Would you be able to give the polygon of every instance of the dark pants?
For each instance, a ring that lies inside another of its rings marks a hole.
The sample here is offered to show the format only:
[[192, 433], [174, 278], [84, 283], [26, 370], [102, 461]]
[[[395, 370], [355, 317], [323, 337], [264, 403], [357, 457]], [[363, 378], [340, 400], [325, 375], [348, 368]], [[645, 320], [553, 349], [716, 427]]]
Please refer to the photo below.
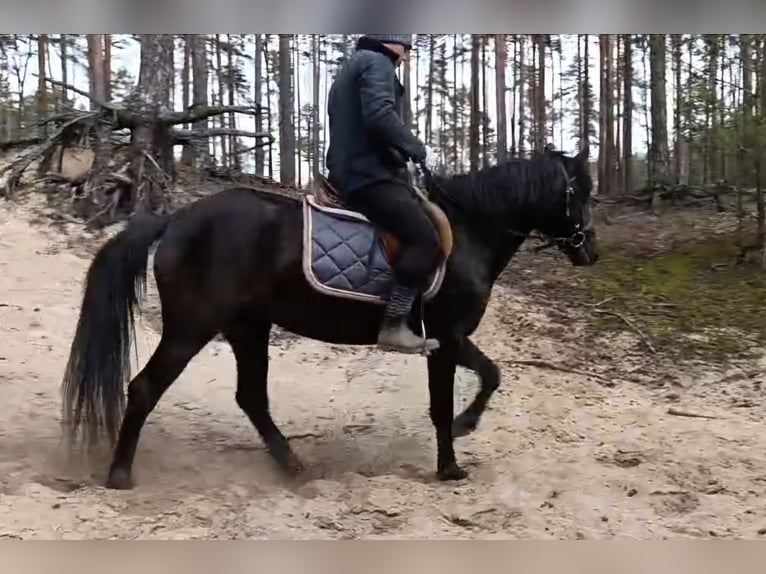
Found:
[[394, 267], [394, 272], [397, 279], [403, 286], [423, 291], [428, 287], [429, 280], [437, 265], [439, 256], [439, 238], [437, 230], [413, 193], [402, 184], [394, 182], [380, 182], [359, 189], [348, 195], [346, 202], [350, 208], [359, 211], [377, 226], [396, 237], [401, 242], [401, 251]]

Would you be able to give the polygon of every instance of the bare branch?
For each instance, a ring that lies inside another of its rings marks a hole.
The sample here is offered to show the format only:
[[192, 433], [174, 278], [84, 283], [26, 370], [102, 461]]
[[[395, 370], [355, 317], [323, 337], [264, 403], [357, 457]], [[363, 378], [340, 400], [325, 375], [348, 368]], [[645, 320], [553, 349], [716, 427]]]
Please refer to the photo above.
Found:
[[259, 146], [269, 145], [274, 139], [271, 134], [263, 132], [253, 132], [229, 128], [213, 128], [211, 129], [188, 130], [172, 129], [170, 134], [174, 139], [176, 143], [184, 143], [194, 139], [202, 139], [220, 136], [226, 136], [245, 137], [259, 139], [266, 139], [267, 141], [255, 144]]
[[272, 142], [258, 142], [257, 144], [249, 147], [237, 150], [233, 150], [228, 153], [235, 154], [245, 154], [250, 153], [258, 149], [267, 145]]
[[0, 151], [7, 151], [14, 148], [23, 147], [40, 144], [42, 142], [41, 138], [37, 137], [31, 137], [29, 138], [18, 139], [0, 143]]
[[610, 382], [611, 380], [605, 376], [597, 373], [575, 369], [546, 360], [530, 359], [518, 359], [514, 360], [506, 360], [502, 362], [507, 364], [529, 366], [541, 369], [545, 369], [574, 374], [586, 377], [591, 377], [600, 380]]
[[87, 92], [76, 87], [70, 84], [66, 84], [57, 80], [50, 78], [45, 78], [45, 81], [55, 86], [67, 89], [72, 91], [76, 93], [93, 101], [99, 106], [109, 109], [112, 107], [110, 105], [100, 101], [96, 98]]
[[677, 409], [672, 407], [668, 409], [667, 413], [671, 415], [680, 417], [693, 418], [710, 419], [710, 420], [718, 418], [716, 416], [699, 413]]
[[172, 111], [159, 114], [159, 121], [171, 125], [176, 125], [184, 123], [192, 123], [212, 117], [222, 115], [228, 113], [240, 113], [250, 115], [255, 115], [260, 106], [204, 106], [200, 107], [193, 107], [184, 112], [178, 112]]
[[123, 107], [118, 105], [101, 101], [88, 93], [74, 86], [49, 78], [45, 78], [45, 80], [55, 86], [65, 88], [85, 97], [97, 104], [99, 107], [112, 113], [116, 122], [119, 127], [132, 128], [136, 126], [136, 115]]
[[652, 353], [656, 355], [657, 351], [650, 340], [635, 324], [622, 314], [613, 311], [594, 309], [593, 313], [611, 316], [620, 320], [637, 334], [647, 348]]

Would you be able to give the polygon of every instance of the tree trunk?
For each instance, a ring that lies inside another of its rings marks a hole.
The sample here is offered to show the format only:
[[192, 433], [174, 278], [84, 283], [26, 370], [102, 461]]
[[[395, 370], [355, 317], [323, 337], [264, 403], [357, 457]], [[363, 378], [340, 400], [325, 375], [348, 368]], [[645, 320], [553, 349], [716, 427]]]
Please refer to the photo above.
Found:
[[[274, 65], [271, 54], [268, 49], [268, 42], [269, 34], [264, 39], [264, 67], [266, 82], [267, 116], [267, 127], [269, 134], [273, 133], [273, 116], [272, 93], [270, 82]], [[274, 179], [274, 146], [269, 144], [268, 153], [268, 175], [269, 179]]]
[[523, 156], [526, 148], [525, 144], [526, 132], [526, 94], [528, 79], [527, 67], [525, 55], [526, 51], [526, 35], [522, 34], [519, 39], [519, 65], [518, 98], [518, 145], [519, 157]]
[[105, 102], [105, 96], [104, 62], [103, 47], [103, 34], [87, 34], [88, 55], [89, 91], [91, 97], [90, 104], [90, 109], [95, 110], [99, 109], [98, 102]]
[[103, 50], [103, 57], [102, 64], [103, 74], [102, 78], [104, 85], [103, 90], [104, 98], [107, 102], [111, 100], [112, 83], [111, 78], [111, 61], [112, 39], [112, 34], [102, 34]]
[[[69, 56], [68, 51], [69, 35], [65, 34], [60, 34], [60, 47], [61, 69], [61, 75], [63, 86], [69, 86], [68, 73], [68, 60]], [[65, 105], [69, 100], [68, 88], [62, 86], [62, 95]]]
[[486, 168], [489, 164], [489, 123], [487, 97], [486, 71], [487, 67], [487, 51], [488, 36], [481, 33], [481, 63], [480, 67], [481, 75], [481, 92], [482, 96], [481, 111], [480, 115], [481, 119], [482, 147], [482, 166]]
[[[192, 35], [187, 34], [183, 36], [184, 42], [184, 53], [182, 73], [181, 77], [182, 89], [182, 108], [185, 110], [189, 109], [191, 102], [191, 95], [190, 91], [191, 81], [192, 38]], [[183, 146], [181, 161], [182, 165], [187, 166], [192, 166], [194, 155], [194, 149], [192, 145], [188, 144]], [[183, 128], [188, 129], [188, 125], [184, 124]]]
[[609, 195], [609, 177], [607, 173], [607, 110], [609, 103], [608, 83], [607, 48], [606, 34], [599, 34], [599, 75], [600, 79], [599, 116], [599, 130], [598, 139], [599, 143], [598, 164], [598, 191], [599, 195]]
[[577, 38], [576, 67], [576, 78], [578, 125], [578, 137], [580, 150], [584, 148], [587, 138], [585, 111], [585, 99], [586, 89], [584, 81], [584, 64], [582, 50], [582, 35], [578, 33]]
[[[255, 41], [254, 70], [254, 98], [256, 106], [255, 117], [256, 131], [260, 133], [263, 132], [264, 126], [263, 107], [263, 63], [264, 57], [263, 42], [263, 38], [261, 34], [255, 34]], [[263, 178], [264, 173], [265, 155], [265, 150], [263, 146], [257, 146], [255, 150], [255, 174]]]
[[590, 35], [584, 34], [584, 41], [583, 70], [583, 104], [582, 104], [584, 124], [583, 125], [582, 139], [581, 143], [582, 149], [589, 149], [591, 137], [591, 122], [593, 114], [593, 101], [591, 96], [590, 75], [590, 52], [589, 48], [590, 42]]
[[[511, 139], [510, 146], [510, 157], [517, 157], [517, 139], [516, 135], [517, 119], [517, 113], [516, 109], [517, 105], [517, 93], [515, 88], [511, 90], [511, 102], [510, 107], [511, 111], [510, 126], [510, 135]], [[516, 35], [513, 35], [512, 45], [513, 49], [512, 70], [513, 84], [515, 87], [518, 83], [518, 43], [517, 45]]]
[[438, 57], [439, 63], [438, 72], [438, 113], [439, 123], [438, 138], [437, 142], [439, 155], [439, 169], [449, 164], [449, 159], [448, 155], [449, 143], [449, 125], [450, 119], [447, 109], [447, 95], [448, 91], [447, 74], [447, 56], [446, 52], [447, 48], [446, 35], [441, 40], [438, 47]]
[[[222, 107], [225, 88], [222, 55], [222, 50], [220, 34], [214, 34], [214, 47], [216, 66], [217, 92], [213, 101]], [[227, 136], [221, 134], [220, 138], [221, 152], [221, 165], [225, 167], [229, 167], [229, 157]], [[218, 119], [220, 129], [225, 127], [225, 116], [221, 115]]]
[[[739, 41], [743, 72], [742, 83], [743, 88], [742, 117], [740, 131], [743, 143], [738, 154], [739, 164], [739, 188], [749, 187], [752, 182], [751, 173], [751, 166], [756, 168], [756, 173], [758, 173], [759, 156], [763, 153], [758, 141], [753, 137], [753, 70], [752, 37], [747, 34], [739, 34]], [[759, 190], [756, 197], [757, 211], [757, 243], [761, 248], [764, 244], [764, 199]], [[738, 213], [742, 210], [742, 194], [738, 192]], [[762, 123], [762, 118], [759, 118], [759, 123]]]
[[545, 82], [546, 74], [546, 45], [547, 35], [543, 34], [536, 35], [537, 45], [537, 73], [535, 111], [535, 143], [536, 151], [542, 151], [546, 143], [546, 92]]
[[[764, 155], [766, 152], [766, 135], [763, 130], [766, 126], [766, 35], [759, 35], [758, 42], [759, 47], [758, 68], [758, 81], [757, 92], [759, 96], [758, 109], [759, 109], [758, 124], [758, 153], [755, 161], [756, 165], [756, 191], [759, 203], [761, 207], [759, 214], [759, 230], [762, 232], [760, 236], [760, 243], [762, 250], [762, 267], [766, 269], [766, 240], [762, 213], [764, 212], [763, 202], [764, 204], [763, 193]], [[755, 100], [751, 104], [756, 105]]]
[[300, 88], [300, 74], [295, 72], [301, 70], [301, 54], [299, 47], [300, 35], [294, 35], [293, 50], [293, 58], [291, 66], [291, 77], [293, 80], [295, 99], [295, 103], [292, 108], [296, 141], [295, 152], [295, 162], [297, 165], [297, 187], [302, 188], [302, 150], [305, 140], [302, 133], [301, 116], [302, 104]]
[[173, 176], [173, 164], [172, 141], [168, 132], [168, 126], [158, 121], [158, 115], [163, 111], [168, 111], [168, 105], [173, 68], [172, 53], [174, 44], [172, 34], [143, 34], [141, 38], [141, 58], [136, 98], [139, 107], [138, 124], [132, 133], [135, 152], [130, 171], [136, 190], [133, 200], [138, 210], [166, 211], [168, 204], [166, 176]]
[[[110, 159], [112, 154], [112, 148], [110, 140], [111, 132], [109, 126], [101, 125], [95, 132], [94, 158], [90, 176], [85, 187], [86, 191], [96, 205], [102, 205], [104, 201], [105, 183]], [[106, 62], [104, 51], [104, 34], [87, 34], [88, 49], [90, 97], [90, 110], [99, 110], [101, 104], [107, 101], [106, 90], [105, 66]]]
[[295, 133], [293, 123], [293, 96], [292, 85], [291, 48], [290, 43], [292, 34], [279, 34], [279, 98], [280, 164], [280, 180], [283, 185], [294, 186], [296, 182], [295, 159]]
[[564, 89], [563, 56], [563, 48], [560, 43], [561, 41], [561, 35], [558, 40], [559, 44], [557, 52], [558, 56], [559, 71], [558, 76], [559, 112], [558, 118], [559, 140], [562, 144], [565, 140], [565, 131], [564, 122], [565, 116], [564, 101], [565, 87]]
[[[37, 102], [37, 120], [40, 121], [47, 115], [47, 102], [46, 67], [46, 58], [48, 46], [48, 39], [47, 34], [39, 34], [38, 37], [37, 59], [38, 63], [38, 79]], [[40, 136], [45, 138], [46, 130], [46, 126], [40, 126]]]
[[459, 171], [460, 166], [459, 155], [461, 146], [460, 141], [459, 118], [457, 101], [460, 96], [457, 89], [458, 83], [458, 61], [462, 52], [462, 46], [458, 42], [459, 36], [462, 44], [462, 36], [455, 34], [453, 36], [453, 91], [452, 114], [452, 130], [453, 134], [452, 157], [452, 170]]
[[613, 155], [613, 163], [615, 167], [612, 189], [616, 192], [623, 188], [624, 178], [624, 168], [622, 150], [622, 130], [624, 129], [622, 112], [623, 98], [624, 73], [622, 49], [623, 45], [619, 35], [611, 35], [612, 41], [612, 49], [611, 53], [612, 59], [611, 68], [613, 71], [613, 101], [612, 112], [614, 120], [613, 129], [614, 140]]
[[632, 36], [626, 33], [623, 37], [623, 119], [622, 125], [623, 129], [622, 137], [623, 171], [622, 189], [623, 193], [631, 193], [633, 189], [632, 141], [633, 135], [632, 127], [633, 119], [633, 99], [632, 95], [634, 70], [633, 65]]
[[[312, 34], [312, 53], [313, 75], [313, 94], [312, 117], [312, 180], [317, 181], [321, 172], [320, 155], [320, 65], [319, 59], [320, 57], [320, 35], [316, 34]], [[405, 109], [409, 109], [409, 92], [407, 92], [405, 98]]]
[[706, 100], [706, 159], [707, 171], [706, 182], [716, 182], [721, 176], [718, 169], [717, 153], [718, 145], [716, 134], [718, 123], [718, 116], [717, 79], [719, 56], [719, 34], [706, 34], [705, 43], [707, 55], [707, 88], [708, 92]]
[[[227, 74], [226, 79], [228, 98], [228, 105], [233, 107], [236, 103], [236, 70], [234, 48], [232, 35], [227, 33]], [[239, 146], [239, 139], [234, 135], [229, 136], [229, 148], [231, 157], [230, 166], [236, 171], [241, 171], [242, 167]], [[235, 113], [230, 111], [228, 119], [228, 127], [233, 130], [237, 129]]]
[[650, 86], [651, 108], [651, 132], [650, 155], [651, 173], [650, 186], [655, 187], [668, 184], [669, 160], [666, 103], [666, 50], [664, 34], [651, 34], [650, 39]]
[[[207, 37], [203, 34], [194, 34], [188, 36], [191, 46], [191, 64], [193, 76], [192, 92], [193, 106], [198, 107], [205, 107], [209, 106], [208, 93], [208, 68]], [[189, 145], [191, 163], [197, 161], [199, 167], [209, 167], [212, 163], [212, 158], [210, 152], [210, 143], [208, 139], [201, 139], [193, 147]], [[200, 119], [192, 125], [194, 130], [206, 130], [209, 126], [209, 119]]]
[[428, 144], [432, 141], [433, 117], [433, 98], [434, 90], [433, 85], [435, 72], [434, 68], [435, 56], [435, 39], [433, 34], [429, 34], [428, 61], [428, 76], [426, 84], [425, 121], [425, 140]]
[[[185, 112], [191, 106], [191, 94], [190, 90], [191, 82], [191, 48], [192, 44], [190, 39], [190, 35], [184, 35], [184, 52], [182, 72], [181, 82], [182, 84], [182, 108]], [[184, 124], [183, 128], [188, 128], [188, 124]]]
[[615, 74], [615, 68], [614, 64], [612, 34], [605, 34], [606, 46], [605, 45], [606, 57], [605, 63], [606, 69], [606, 78], [605, 85], [607, 98], [605, 104], [605, 123], [606, 131], [605, 138], [606, 142], [605, 155], [605, 173], [608, 184], [607, 191], [609, 195], [613, 194], [615, 189], [617, 170], [617, 164], [615, 150], [615, 116], [614, 112], [615, 104], [615, 88], [614, 84]]
[[674, 99], [675, 103], [674, 118], [674, 146], [673, 161], [674, 159], [673, 177], [674, 181], [681, 183], [682, 165], [682, 137], [681, 128], [682, 124], [681, 120], [683, 112], [681, 102], [682, 95], [681, 76], [681, 56], [682, 34], [671, 34], [671, 40], [672, 56], [674, 76], [674, 86], [675, 90]]
[[480, 86], [480, 72], [479, 67], [481, 44], [481, 36], [478, 34], [471, 34], [471, 64], [470, 77], [471, 81], [470, 96], [470, 117], [469, 138], [470, 172], [475, 172], [479, 169], [480, 151], [480, 112], [479, 108], [480, 96], [479, 92]]
[[411, 88], [412, 90], [411, 79], [411, 73], [412, 69], [411, 65], [411, 61], [409, 58], [404, 61], [402, 76], [403, 74], [402, 82], [405, 92], [405, 96], [403, 104], [403, 121], [410, 130], [414, 129], [413, 123], [414, 121], [413, 116]]
[[508, 148], [507, 137], [506, 98], [506, 83], [505, 74], [507, 58], [506, 47], [506, 34], [495, 34], [496, 68], [495, 80], [496, 94], [497, 134], [497, 146], [496, 161], [499, 163], [507, 161], [507, 152]]

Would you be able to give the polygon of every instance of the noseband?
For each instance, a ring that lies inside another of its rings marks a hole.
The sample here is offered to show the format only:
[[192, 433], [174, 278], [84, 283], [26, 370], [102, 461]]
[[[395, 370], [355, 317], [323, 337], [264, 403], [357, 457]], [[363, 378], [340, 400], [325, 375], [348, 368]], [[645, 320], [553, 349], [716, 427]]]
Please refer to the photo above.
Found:
[[[574, 226], [575, 230], [573, 234], [568, 237], [549, 237], [548, 240], [553, 242], [558, 245], [569, 244], [572, 248], [577, 249], [583, 245], [586, 239], [585, 232], [592, 228], [592, 221], [581, 228], [581, 224], [575, 221]], [[573, 185], [575, 178], [569, 178], [565, 170], [562, 165], [562, 170], [567, 180], [567, 187], [565, 193], [566, 214], [567, 218], [571, 218], [571, 213], [570, 202], [575, 193]]]

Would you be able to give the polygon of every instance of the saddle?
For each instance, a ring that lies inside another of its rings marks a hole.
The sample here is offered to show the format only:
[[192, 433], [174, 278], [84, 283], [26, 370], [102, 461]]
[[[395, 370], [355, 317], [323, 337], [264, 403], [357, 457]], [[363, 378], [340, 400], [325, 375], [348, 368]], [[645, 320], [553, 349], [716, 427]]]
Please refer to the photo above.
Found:
[[[429, 218], [436, 228], [439, 238], [440, 249], [443, 262], [450, 256], [453, 248], [453, 235], [451, 225], [444, 211], [437, 205], [428, 199], [423, 192], [416, 187], [413, 187], [415, 193]], [[314, 200], [321, 206], [349, 211], [357, 213], [346, 205], [338, 192], [324, 175], [318, 174], [318, 185], [314, 185]], [[380, 236], [387, 257], [391, 263], [395, 263], [401, 251], [401, 244], [398, 238], [388, 232], [376, 227], [377, 232]]]

